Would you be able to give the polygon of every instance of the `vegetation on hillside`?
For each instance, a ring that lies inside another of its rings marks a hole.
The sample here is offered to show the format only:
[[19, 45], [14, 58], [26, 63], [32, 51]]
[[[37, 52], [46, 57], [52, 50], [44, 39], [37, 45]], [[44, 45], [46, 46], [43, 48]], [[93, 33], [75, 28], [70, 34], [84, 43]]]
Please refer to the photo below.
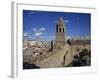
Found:
[[74, 56], [74, 58], [73, 62], [68, 65], [64, 66], [67, 67], [71, 67], [84, 66], [90, 66], [91, 64], [91, 52], [86, 49], [83, 50], [83, 51], [79, 53], [79, 55]]

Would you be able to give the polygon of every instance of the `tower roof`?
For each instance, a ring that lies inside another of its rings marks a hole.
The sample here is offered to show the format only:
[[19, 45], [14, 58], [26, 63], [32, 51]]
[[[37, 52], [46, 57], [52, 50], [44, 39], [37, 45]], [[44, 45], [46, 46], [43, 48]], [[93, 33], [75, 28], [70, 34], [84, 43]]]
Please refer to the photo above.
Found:
[[59, 22], [64, 22], [63, 17], [59, 17], [58, 23]]
[[63, 17], [59, 17], [58, 23], [56, 24], [60, 25], [64, 25], [64, 22]]

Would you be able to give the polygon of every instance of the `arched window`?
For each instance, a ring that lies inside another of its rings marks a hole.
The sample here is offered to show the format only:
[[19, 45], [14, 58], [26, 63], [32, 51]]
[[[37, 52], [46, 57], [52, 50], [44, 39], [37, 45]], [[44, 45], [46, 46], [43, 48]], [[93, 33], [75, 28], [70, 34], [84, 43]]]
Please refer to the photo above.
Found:
[[64, 33], [64, 29], [63, 27], [63, 31]]
[[61, 32], [61, 28], [59, 28], [59, 32]]

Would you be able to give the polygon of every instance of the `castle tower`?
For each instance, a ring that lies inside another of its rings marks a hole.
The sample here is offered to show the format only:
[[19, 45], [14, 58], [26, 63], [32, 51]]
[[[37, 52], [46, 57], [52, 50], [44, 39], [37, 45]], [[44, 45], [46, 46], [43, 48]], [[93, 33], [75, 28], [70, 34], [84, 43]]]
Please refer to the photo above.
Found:
[[59, 48], [65, 45], [66, 43], [65, 28], [65, 25], [62, 17], [60, 17], [57, 23], [56, 28], [56, 45], [55, 43], [57, 49], [58, 48]]

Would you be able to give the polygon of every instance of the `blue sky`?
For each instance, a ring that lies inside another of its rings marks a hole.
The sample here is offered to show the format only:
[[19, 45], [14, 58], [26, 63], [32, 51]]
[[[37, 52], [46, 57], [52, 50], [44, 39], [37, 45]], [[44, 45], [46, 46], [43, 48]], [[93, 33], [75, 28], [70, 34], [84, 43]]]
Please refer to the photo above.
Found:
[[85, 37], [90, 36], [91, 24], [91, 14], [89, 13], [79, 13], [71, 12], [73, 13], [67, 12], [59, 12], [43, 11], [37, 11], [27, 10], [23, 10], [23, 35], [24, 39], [32, 39], [30, 40], [39, 39], [50, 40], [55, 38], [56, 28], [56, 23], [59, 18], [59, 17], [63, 17], [65, 23], [66, 31], [66, 37]]

